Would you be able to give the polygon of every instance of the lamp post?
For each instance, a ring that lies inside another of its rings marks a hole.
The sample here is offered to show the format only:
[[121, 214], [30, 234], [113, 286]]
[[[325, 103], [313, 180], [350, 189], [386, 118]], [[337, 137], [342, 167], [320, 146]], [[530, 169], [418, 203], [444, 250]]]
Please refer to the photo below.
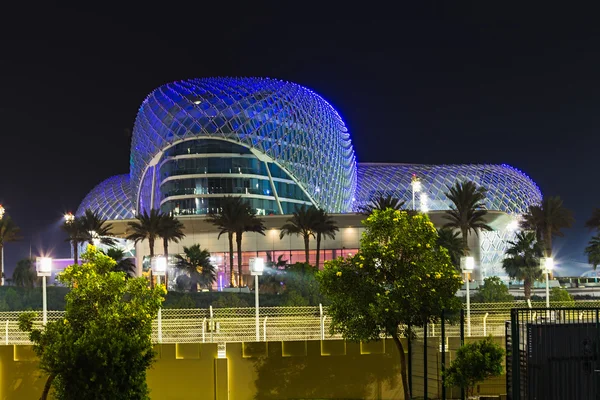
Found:
[[43, 325], [46, 325], [47, 321], [47, 302], [46, 281], [46, 277], [51, 277], [52, 265], [52, 258], [48, 257], [37, 257], [36, 262], [36, 269], [38, 277], [42, 277], [43, 299]]
[[470, 288], [469, 275], [473, 272], [474, 268], [474, 258], [470, 256], [461, 257], [461, 270], [465, 276], [466, 286], [466, 293], [467, 315], [467, 334], [470, 338], [471, 334], [470, 311]]
[[420, 192], [421, 190], [421, 183], [418, 177], [414, 174], [413, 173], [411, 181], [412, 193], [412, 205], [413, 211], [416, 211], [415, 194]]
[[554, 266], [554, 263], [553, 258], [547, 257], [545, 258], [541, 258], [540, 261], [540, 267], [545, 275], [546, 281], [546, 308], [548, 309], [550, 308], [549, 287], [549, 275], [552, 271]]
[[[2, 245], [0, 249], [1, 255], [1, 286], [5, 286], [4, 267], [4, 246]], [[0, 219], [1, 221], [5, 213], [5, 209], [1, 204], [0, 207]]]
[[[166, 275], [167, 263], [167, 258], [163, 256], [156, 256], [151, 259], [151, 266], [152, 274], [157, 276], [157, 284], [160, 285], [161, 283], [161, 277], [164, 277]], [[158, 310], [157, 320], [158, 342], [162, 344], [162, 325], [161, 306]], [[166, 287], [166, 281], [165, 284]]]
[[264, 268], [264, 259], [259, 257], [254, 258], [250, 258], [249, 262], [249, 266], [251, 274], [255, 276], [255, 314], [256, 336], [256, 342], [260, 341], [259, 316], [259, 276], [263, 274]]

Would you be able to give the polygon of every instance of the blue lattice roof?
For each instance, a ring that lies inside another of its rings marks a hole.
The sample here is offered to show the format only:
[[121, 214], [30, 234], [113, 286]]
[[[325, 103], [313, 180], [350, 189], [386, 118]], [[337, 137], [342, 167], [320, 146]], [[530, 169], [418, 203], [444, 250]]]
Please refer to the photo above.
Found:
[[109, 220], [114, 220], [134, 218], [131, 200], [131, 187], [129, 183], [129, 174], [119, 175], [107, 179], [95, 187], [82, 201], [75, 215], [80, 217], [88, 208], [99, 213], [102, 218]]
[[354, 151], [345, 125], [335, 109], [321, 97], [309, 89], [293, 83], [264, 78], [205, 78], [174, 82], [159, 87], [146, 98], [140, 108], [134, 127], [131, 156], [131, 181], [135, 205], [144, 174], [153, 159], [166, 148], [180, 141], [202, 138], [213, 138], [231, 141], [256, 150], [272, 159], [287, 171], [306, 191], [319, 206], [331, 212], [344, 212], [351, 209], [352, 199], [356, 184], [356, 168]]

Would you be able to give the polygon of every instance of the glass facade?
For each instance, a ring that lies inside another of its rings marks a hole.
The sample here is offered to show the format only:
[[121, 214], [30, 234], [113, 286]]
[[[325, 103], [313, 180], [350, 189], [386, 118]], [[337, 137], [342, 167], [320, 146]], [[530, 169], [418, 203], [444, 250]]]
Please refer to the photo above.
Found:
[[80, 204], [76, 212], [76, 216], [82, 216], [87, 208], [98, 212], [101, 217], [108, 220], [115, 220], [133, 218], [133, 206], [131, 202], [131, 197], [132, 193], [128, 175], [118, 175], [107, 179], [95, 187], [83, 200]]
[[[155, 191], [154, 204], [160, 204], [161, 211], [181, 215], [205, 214], [219, 211], [221, 198], [228, 195], [241, 196], [260, 214], [265, 215], [280, 214], [278, 199], [283, 213], [291, 213], [300, 204], [312, 205], [309, 198], [297, 184], [279, 167], [274, 163], [260, 160], [246, 147], [221, 140], [207, 139], [198, 139], [180, 143], [166, 150], [158, 163], [155, 187], [160, 189]], [[144, 187], [146, 180], [153, 171], [150, 167], [143, 181], [140, 204], [144, 202]]]

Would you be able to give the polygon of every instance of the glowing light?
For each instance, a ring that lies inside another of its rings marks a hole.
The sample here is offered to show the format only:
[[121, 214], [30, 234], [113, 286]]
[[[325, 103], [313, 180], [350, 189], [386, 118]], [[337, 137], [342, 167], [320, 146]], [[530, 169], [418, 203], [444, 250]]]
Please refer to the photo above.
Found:
[[158, 276], [165, 276], [167, 267], [167, 261], [166, 257], [162, 256], [157, 256], [151, 259], [151, 267], [153, 274], [157, 275]]
[[540, 261], [540, 267], [544, 273], [551, 273], [554, 268], [554, 262], [553, 258], [547, 257], [545, 258], [541, 258]]
[[460, 262], [462, 272], [466, 274], [469, 273], [473, 272], [474, 268], [475, 260], [474, 262], [474, 257], [468, 256], [466, 257], [461, 257]]
[[249, 266], [251, 274], [252, 275], [262, 275], [264, 270], [264, 259], [260, 257], [249, 258]]
[[420, 196], [420, 209], [422, 213], [426, 213], [429, 212], [428, 201], [428, 197], [427, 193], [423, 192]]
[[53, 259], [49, 257], [37, 257], [36, 260], [36, 267], [37, 275], [40, 277], [47, 276], [45, 277], [51, 276], [52, 266], [52, 261]]
[[5, 209], [1, 204], [0, 206], [0, 219], [2, 219], [5, 213]]
[[422, 189], [421, 181], [419, 179], [415, 174], [412, 175], [411, 184], [413, 192], [417, 193], [421, 191]]
[[64, 215], [64, 219], [66, 223], [70, 223], [74, 222], [75, 218], [75, 216], [70, 212], [69, 212]]

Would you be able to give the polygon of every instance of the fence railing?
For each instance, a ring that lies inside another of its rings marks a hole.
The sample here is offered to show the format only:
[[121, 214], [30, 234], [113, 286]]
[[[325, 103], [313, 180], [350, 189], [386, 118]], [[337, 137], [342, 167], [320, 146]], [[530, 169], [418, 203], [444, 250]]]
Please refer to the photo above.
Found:
[[[158, 343], [220, 343], [257, 341], [256, 330], [255, 308], [244, 308], [174, 309], [162, 309], [160, 315], [153, 323], [152, 339]], [[310, 306], [308, 307], [261, 307], [259, 315], [259, 341], [327, 340], [341, 338], [341, 335], [330, 335], [330, 319], [327, 314], [327, 307]], [[471, 303], [471, 336], [483, 336], [488, 335], [505, 336], [505, 321], [510, 320], [510, 309], [515, 308], [529, 308], [526, 302], [512, 302], [510, 303]], [[28, 333], [19, 330], [18, 319], [21, 312], [0, 312], [0, 345], [29, 344]], [[559, 308], [570, 307], [600, 307], [600, 300], [569, 302], [552, 302], [551, 307]], [[446, 336], [451, 337], [460, 337], [460, 323], [446, 324]], [[439, 337], [441, 332], [441, 324], [430, 324], [427, 336]], [[48, 311], [48, 322], [64, 319], [64, 311]], [[39, 327], [43, 325], [40, 311], [33, 324]], [[531, 302], [532, 307], [545, 307], [545, 302]]]

